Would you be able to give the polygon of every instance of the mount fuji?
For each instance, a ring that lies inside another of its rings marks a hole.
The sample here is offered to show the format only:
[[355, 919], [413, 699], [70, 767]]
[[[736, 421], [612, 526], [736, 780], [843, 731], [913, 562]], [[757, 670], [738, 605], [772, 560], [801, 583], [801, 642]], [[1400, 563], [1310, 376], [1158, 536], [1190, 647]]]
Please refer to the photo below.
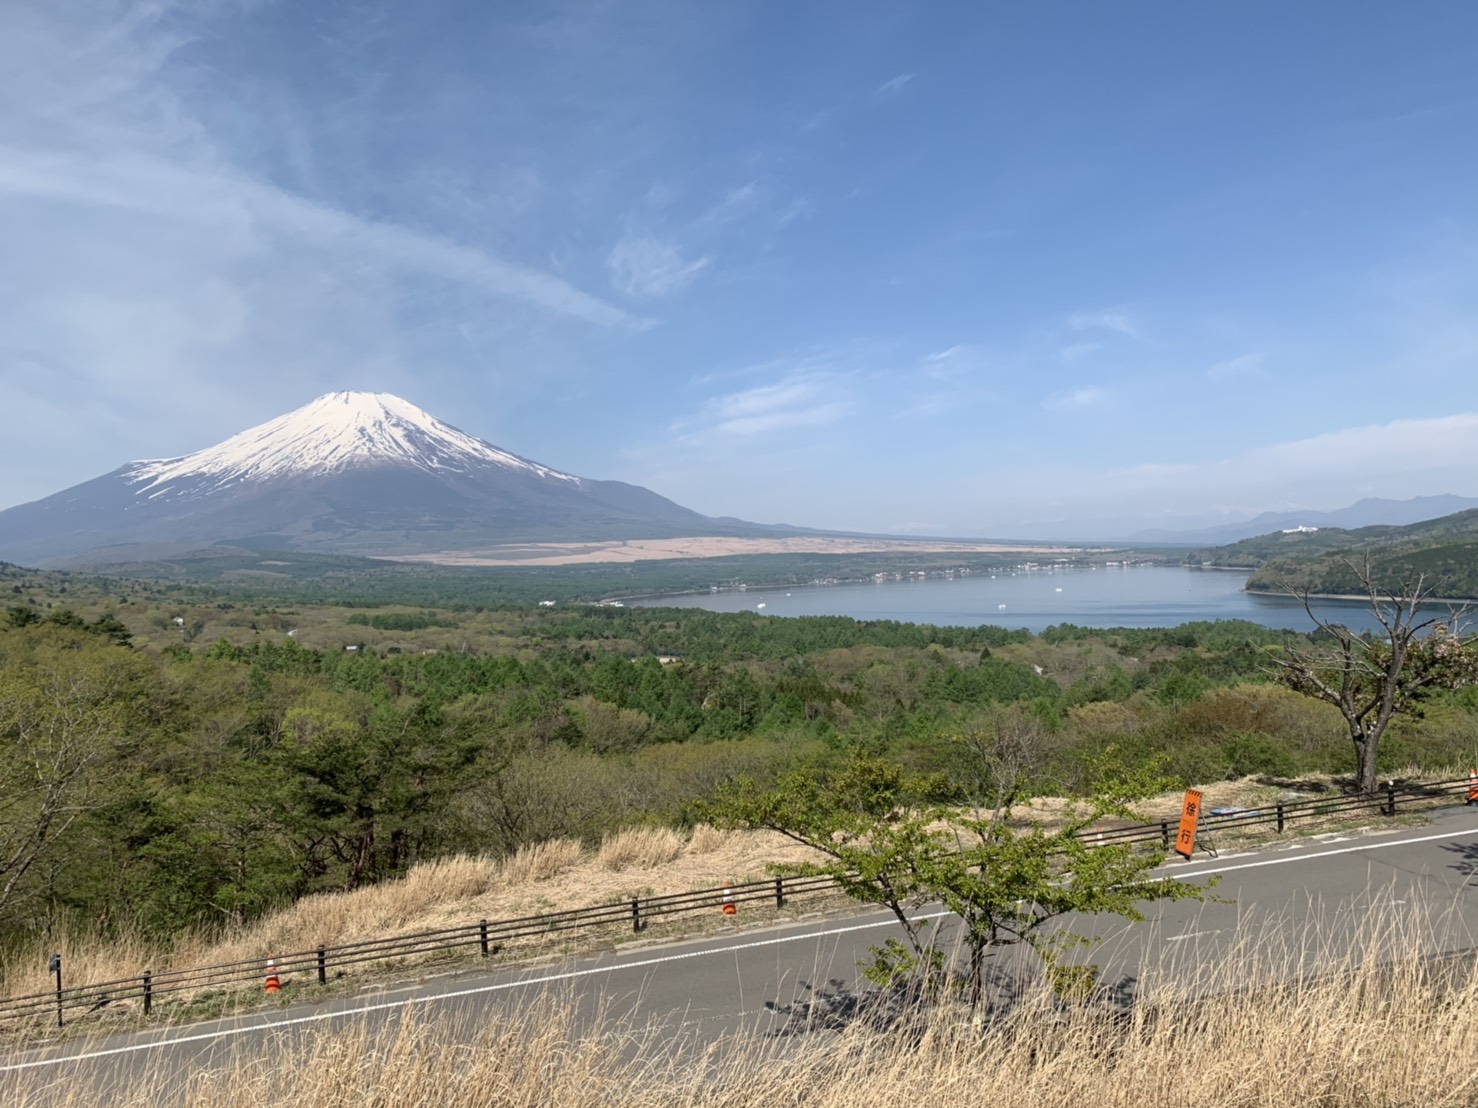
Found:
[[86, 559], [104, 562], [223, 545], [253, 548], [394, 556], [464, 549], [515, 542], [600, 540], [767, 533], [771, 528], [702, 516], [637, 485], [583, 478], [522, 458], [457, 429], [404, 400], [385, 393], [335, 392], [211, 447], [178, 458], [135, 462], [44, 499], [0, 511], [0, 559], [37, 566]]

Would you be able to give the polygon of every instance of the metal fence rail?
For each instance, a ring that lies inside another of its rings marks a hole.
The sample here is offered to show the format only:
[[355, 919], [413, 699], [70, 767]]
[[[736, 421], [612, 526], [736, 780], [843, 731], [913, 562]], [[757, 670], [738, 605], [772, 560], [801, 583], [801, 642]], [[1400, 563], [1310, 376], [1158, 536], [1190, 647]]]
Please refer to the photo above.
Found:
[[[836, 891], [830, 876], [781, 876], [722, 888], [638, 898], [596, 906], [495, 921], [485, 919], [463, 925], [272, 955], [274, 973], [327, 985], [330, 973], [352, 966], [475, 947], [486, 958], [516, 940], [549, 936], [578, 929], [619, 925], [638, 933], [655, 920], [720, 909], [724, 905], [764, 904], [778, 909], [795, 898]], [[89, 1012], [128, 1002], [138, 1002], [146, 1016], [161, 997], [265, 981], [268, 954], [260, 958], [205, 966], [172, 969], [0, 999], [0, 1021], [55, 1017], [61, 1023], [64, 1011]], [[1393, 817], [1401, 808], [1471, 796], [1468, 778], [1424, 784], [1388, 785], [1382, 794], [1309, 799], [1205, 815], [1199, 824], [1201, 836], [1270, 825], [1280, 834], [1290, 821], [1371, 810]], [[1172, 841], [1173, 825], [1168, 821], [1127, 826], [1083, 829], [1075, 836], [1091, 845], [1154, 844], [1168, 851]]]
[[[1401, 809], [1453, 798], [1468, 799], [1471, 781], [1463, 778], [1424, 784], [1389, 784], [1378, 794], [1315, 798], [1299, 801], [1277, 803], [1216, 814], [1212, 812], [1203, 815], [1198, 825], [1198, 836], [1209, 836], [1220, 832], [1272, 825], [1278, 833], [1283, 832], [1288, 822], [1312, 817], [1331, 816], [1372, 809], [1386, 816], [1394, 816]], [[1175, 826], [1174, 821], [1166, 820], [1159, 823], [1106, 828], [1080, 832], [1078, 837], [1108, 844], [1142, 843], [1159, 841], [1166, 850], [1170, 850]]]

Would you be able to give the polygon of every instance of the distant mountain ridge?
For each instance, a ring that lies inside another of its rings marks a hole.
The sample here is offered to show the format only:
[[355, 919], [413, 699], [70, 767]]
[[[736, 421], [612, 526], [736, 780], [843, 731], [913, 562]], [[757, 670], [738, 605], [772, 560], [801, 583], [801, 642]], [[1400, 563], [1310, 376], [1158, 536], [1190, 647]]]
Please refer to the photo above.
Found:
[[399, 397], [381, 393], [336, 392], [205, 449], [177, 458], [134, 462], [49, 497], [0, 512], [0, 559], [39, 566], [95, 556], [98, 561], [130, 559], [138, 550], [181, 551], [225, 544], [256, 549], [313, 550], [362, 555], [403, 555], [527, 541], [577, 541], [771, 533], [765, 526], [704, 516], [637, 485], [584, 478], [520, 457], [453, 427]]
[[1478, 507], [1478, 498], [1441, 494], [1406, 499], [1364, 498], [1344, 508], [1325, 511], [1303, 510], [1264, 512], [1246, 521], [1192, 530], [1153, 529], [1135, 532], [1125, 541], [1206, 546], [1229, 544], [1289, 528], [1305, 527], [1355, 529], [1378, 525], [1403, 526], [1436, 519]]
[[1398, 589], [1420, 575], [1426, 587], [1449, 599], [1478, 598], [1478, 508], [1436, 518], [1402, 526], [1374, 526], [1355, 529], [1322, 528], [1314, 531], [1281, 531], [1218, 547], [1193, 551], [1186, 560], [1195, 565], [1251, 570], [1246, 587], [1251, 591], [1282, 591], [1290, 588], [1328, 595], [1362, 594], [1360, 575], [1368, 558], [1373, 578], [1387, 589]]

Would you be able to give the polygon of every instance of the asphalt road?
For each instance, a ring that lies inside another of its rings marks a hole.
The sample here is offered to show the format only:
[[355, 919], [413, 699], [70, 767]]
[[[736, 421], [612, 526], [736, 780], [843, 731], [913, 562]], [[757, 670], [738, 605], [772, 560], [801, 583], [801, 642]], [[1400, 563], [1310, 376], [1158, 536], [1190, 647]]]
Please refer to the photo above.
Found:
[[[745, 928], [740, 920], [733, 933], [691, 942], [628, 945], [608, 954], [561, 963], [435, 978], [401, 986], [365, 988], [359, 995], [193, 1025], [44, 1047], [0, 1059], [0, 1102], [18, 1105], [22, 1088], [39, 1104], [53, 1094], [92, 1088], [96, 1104], [144, 1071], [181, 1074], [283, 1048], [360, 1020], [375, 1024], [412, 1012], [444, 1020], [446, 1028], [473, 1030], [498, 1011], [564, 1006], [578, 1025], [601, 1019], [702, 1044], [741, 1030], [776, 1036], [826, 1032], [842, 1023], [865, 988], [858, 966], [870, 948], [898, 932], [890, 916], [875, 912], [781, 926]], [[1408, 928], [1432, 954], [1478, 948], [1478, 809], [1455, 808], [1436, 813], [1426, 827], [1391, 830], [1375, 824], [1367, 831], [1315, 838], [1252, 853], [1173, 864], [1165, 871], [1179, 880], [1204, 882], [1219, 874], [1211, 900], [1150, 905], [1146, 922], [1132, 925], [1115, 917], [1084, 922], [1102, 941], [1082, 957], [1100, 966], [1100, 979], [1128, 997], [1155, 988], [1216, 991], [1236, 985], [1252, 951], [1262, 973], [1279, 976], [1325, 967], [1346, 957], [1400, 947]], [[1007, 955], [995, 967], [996, 988], [1010, 991], [1030, 972], [1025, 962]], [[949, 918], [934, 914], [947, 934]]]

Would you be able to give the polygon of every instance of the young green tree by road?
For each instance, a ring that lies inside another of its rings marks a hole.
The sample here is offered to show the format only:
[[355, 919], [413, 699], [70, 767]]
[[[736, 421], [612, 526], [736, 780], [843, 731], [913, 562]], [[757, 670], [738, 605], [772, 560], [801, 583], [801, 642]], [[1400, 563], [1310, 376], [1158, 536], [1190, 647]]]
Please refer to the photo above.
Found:
[[[990, 803], [961, 806], [950, 782], [941, 776], [920, 776], [886, 760], [860, 756], [840, 770], [826, 775], [799, 769], [784, 776], [773, 789], [761, 790], [745, 780], [722, 795], [710, 813], [723, 824], [774, 830], [817, 851], [822, 860], [789, 872], [832, 877], [850, 897], [891, 910], [905, 937], [875, 949], [867, 977], [881, 985], [913, 980], [931, 990], [956, 985], [974, 1008], [984, 997], [988, 955], [997, 947], [1021, 943], [1033, 950], [1055, 978], [1066, 951], [1092, 941], [1065, 924], [1065, 916], [1110, 913], [1138, 922], [1146, 901], [1202, 897], [1203, 888], [1154, 876], [1163, 854], [1131, 845], [1095, 845], [1080, 834], [1108, 815], [1131, 815], [1126, 801], [1139, 790], [1134, 775], [1110, 775], [1092, 799], [1066, 812], [1053, 827], [1010, 819], [1011, 804], [1018, 798], [1013, 785], [1000, 789]], [[939, 902], [957, 917], [964, 967], [952, 967], [929, 921], [917, 919], [919, 908]], [[987, 776], [1005, 782], [1010, 758], [992, 767], [996, 744], [979, 736], [960, 740], [986, 763]]]

